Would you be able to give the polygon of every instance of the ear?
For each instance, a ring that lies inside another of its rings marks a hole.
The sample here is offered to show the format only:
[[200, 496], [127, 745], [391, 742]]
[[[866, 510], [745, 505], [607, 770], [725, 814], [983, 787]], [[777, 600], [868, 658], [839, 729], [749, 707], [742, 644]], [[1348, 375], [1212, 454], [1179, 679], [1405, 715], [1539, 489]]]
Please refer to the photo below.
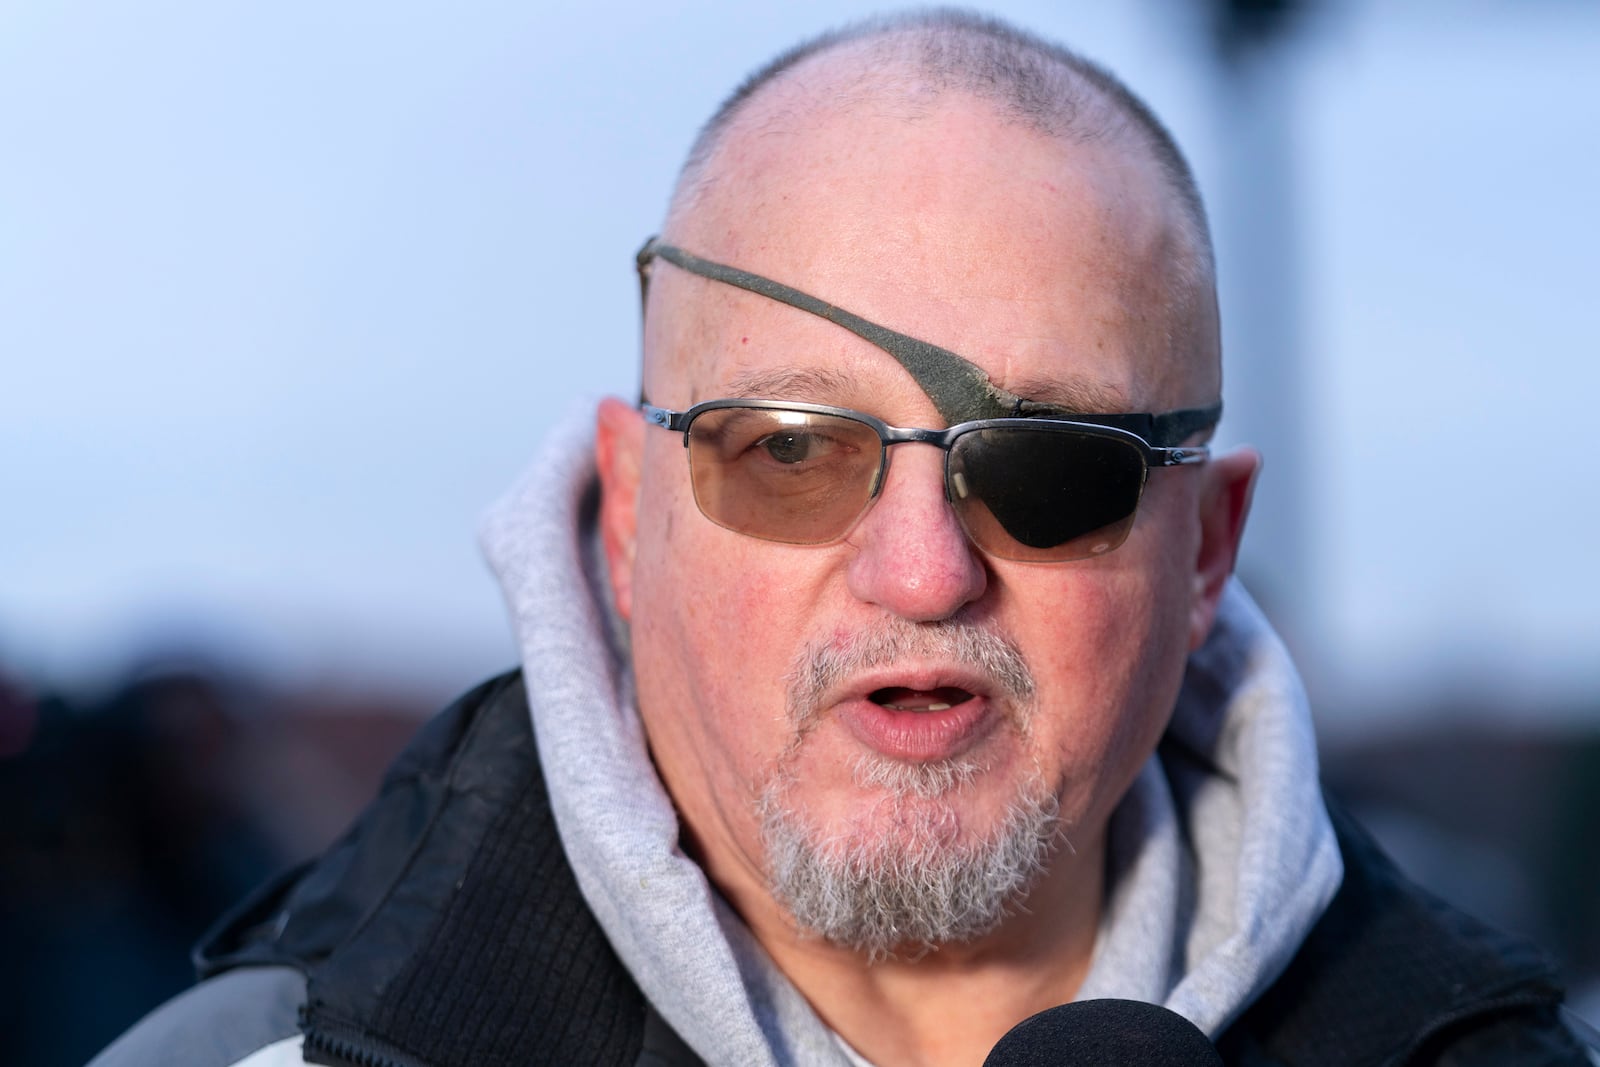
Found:
[[1239, 447], [1209, 461], [1202, 470], [1203, 483], [1199, 503], [1200, 539], [1193, 579], [1194, 585], [1189, 624], [1189, 646], [1191, 651], [1199, 648], [1210, 632], [1219, 602], [1235, 564], [1256, 480], [1262, 461], [1259, 453], [1247, 447]]
[[600, 522], [602, 539], [614, 603], [619, 614], [625, 620], [631, 622], [633, 572], [635, 562], [638, 504], [645, 425], [637, 410], [617, 398], [605, 398], [598, 407], [596, 423], [596, 462], [601, 488]]

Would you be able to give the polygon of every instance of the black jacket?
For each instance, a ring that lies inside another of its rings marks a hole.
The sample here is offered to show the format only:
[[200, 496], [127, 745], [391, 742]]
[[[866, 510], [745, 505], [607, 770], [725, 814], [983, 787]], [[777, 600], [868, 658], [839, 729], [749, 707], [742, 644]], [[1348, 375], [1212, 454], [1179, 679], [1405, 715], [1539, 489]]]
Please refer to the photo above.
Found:
[[[588, 910], [565, 858], [552, 818], [519, 673], [485, 682], [426, 726], [386, 776], [377, 800], [325, 855], [266, 886], [225, 917], [195, 952], [202, 977], [249, 964], [289, 964], [306, 974], [305, 1050], [311, 1062], [414, 1067], [487, 1067], [534, 1064], [688, 1065], [700, 1062], [647, 1003]], [[1557, 1016], [1561, 995], [1551, 966], [1537, 952], [1455, 911], [1405, 880], [1358, 826], [1334, 810], [1346, 871], [1344, 884], [1286, 972], [1218, 1041], [1226, 1063], [1249, 1067], [1587, 1065], [1590, 1061]]]

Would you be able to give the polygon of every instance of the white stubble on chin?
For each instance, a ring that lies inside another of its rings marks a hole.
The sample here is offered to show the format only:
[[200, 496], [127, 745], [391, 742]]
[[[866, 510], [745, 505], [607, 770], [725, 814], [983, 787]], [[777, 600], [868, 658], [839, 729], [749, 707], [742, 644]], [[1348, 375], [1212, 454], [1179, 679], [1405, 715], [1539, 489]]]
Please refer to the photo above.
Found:
[[862, 807], [833, 828], [815, 825], [801, 800], [801, 761], [807, 738], [821, 722], [825, 694], [854, 673], [914, 658], [961, 663], [989, 678], [1006, 710], [1005, 728], [1025, 747], [1032, 717], [1035, 688], [1030, 670], [1014, 643], [989, 631], [953, 621], [927, 626], [892, 620], [877, 630], [807, 647], [788, 679], [789, 716], [794, 733], [756, 801], [771, 890], [802, 931], [875, 959], [919, 954], [942, 945], [968, 942], [993, 931], [1015, 910], [1065, 837], [1058, 819], [1059, 803], [1036, 758], [987, 832], [972, 825], [977, 792], [992, 768], [983, 757], [967, 755], [926, 763], [910, 763], [865, 752], [851, 766], [851, 784], [861, 795]]

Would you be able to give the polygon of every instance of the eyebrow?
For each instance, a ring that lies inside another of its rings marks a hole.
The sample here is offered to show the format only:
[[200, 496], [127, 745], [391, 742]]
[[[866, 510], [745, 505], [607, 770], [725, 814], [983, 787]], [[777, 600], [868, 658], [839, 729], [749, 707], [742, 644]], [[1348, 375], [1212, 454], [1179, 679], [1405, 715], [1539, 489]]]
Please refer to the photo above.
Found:
[[[827, 369], [782, 367], [748, 370], [735, 375], [726, 383], [724, 395], [735, 398], [789, 399], [814, 401], [847, 397], [859, 388], [859, 383], [846, 375]], [[1012, 415], [1025, 417], [1049, 417], [1070, 414], [1107, 414], [1127, 412], [1129, 408], [1120, 390], [1088, 379], [1027, 379], [1017, 391], [1030, 399], [1021, 401]]]
[[834, 371], [817, 368], [795, 368], [786, 367], [750, 370], [734, 375], [726, 385], [727, 395], [738, 398], [809, 399], [820, 397], [836, 397], [847, 394], [855, 383], [850, 377]]
[[1097, 413], [1117, 413], [1131, 410], [1129, 400], [1121, 389], [1084, 377], [1026, 379], [1016, 384], [1015, 392], [1026, 399], [1019, 406], [1017, 414], [1038, 415], [1072, 413], [1084, 414]]

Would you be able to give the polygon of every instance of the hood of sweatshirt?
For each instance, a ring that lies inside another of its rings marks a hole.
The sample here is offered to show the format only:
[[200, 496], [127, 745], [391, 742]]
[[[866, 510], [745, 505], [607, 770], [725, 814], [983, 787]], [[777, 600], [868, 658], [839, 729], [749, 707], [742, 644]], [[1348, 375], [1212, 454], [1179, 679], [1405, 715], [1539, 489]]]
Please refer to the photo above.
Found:
[[[598, 539], [591, 408], [553, 432], [537, 461], [486, 517], [481, 540], [513, 616], [536, 734], [560, 836], [585, 899], [646, 997], [693, 1049], [708, 1062], [767, 1065], [864, 1063], [819, 1019], [681, 847], [677, 813], [653, 769], [632, 691], [624, 634], [611, 609]], [[1224, 597], [1213, 634], [1190, 661], [1169, 730], [1113, 816], [1108, 841], [1108, 891], [1091, 967], [1078, 998], [1118, 997], [1165, 1005], [1214, 1037], [1280, 974], [1339, 886], [1343, 866], [1319, 789], [1314, 737], [1305, 694], [1280, 639], [1236, 582]]]

